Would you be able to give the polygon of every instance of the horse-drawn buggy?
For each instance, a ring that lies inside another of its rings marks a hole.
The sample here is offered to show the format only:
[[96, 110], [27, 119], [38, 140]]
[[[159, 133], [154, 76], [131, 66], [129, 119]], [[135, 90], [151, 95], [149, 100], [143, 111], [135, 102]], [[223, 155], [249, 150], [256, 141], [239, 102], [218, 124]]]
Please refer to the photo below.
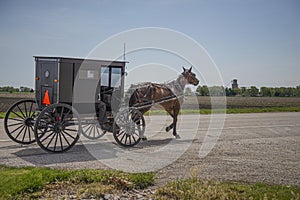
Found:
[[197, 85], [199, 81], [191, 71], [192, 68], [188, 69], [184, 69], [183, 73], [175, 80], [166, 85], [151, 83], [147, 83], [139, 84], [130, 88], [126, 101], [124, 101], [124, 89], [125, 61], [112, 61], [81, 59], [57, 57], [35, 57], [35, 100], [31, 99], [27, 99], [19, 101], [12, 105], [7, 112], [4, 121], [4, 125], [6, 133], [13, 141], [23, 144], [29, 144], [35, 142], [44, 150], [50, 152], [63, 152], [68, 150], [74, 146], [82, 134], [89, 139], [96, 139], [101, 137], [107, 132], [112, 132], [115, 140], [120, 146], [130, 147], [139, 143], [141, 139], [147, 139], [144, 135], [145, 129], [145, 121], [143, 114], [151, 108], [154, 104], [161, 104], [165, 109], [173, 118], [173, 123], [166, 128], [166, 132], [173, 128], [173, 133], [177, 138], [176, 127], [177, 117], [180, 107], [181, 95], [186, 84], [192, 84]]

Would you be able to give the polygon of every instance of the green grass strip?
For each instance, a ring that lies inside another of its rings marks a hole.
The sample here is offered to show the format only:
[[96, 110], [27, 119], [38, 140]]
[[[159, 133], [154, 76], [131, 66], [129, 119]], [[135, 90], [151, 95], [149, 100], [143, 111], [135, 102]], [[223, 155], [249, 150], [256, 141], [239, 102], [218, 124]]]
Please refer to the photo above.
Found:
[[[218, 109], [212, 109], [214, 110], [209, 109], [189, 110], [182, 110], [181, 109], [180, 114], [212, 114], [212, 111], [214, 114], [225, 113], [229, 114], [248, 113], [256, 113], [275, 112], [300, 112], [300, 107], [268, 107], [264, 108], [238, 108]], [[144, 114], [147, 115], [162, 115], [167, 114], [166, 111], [162, 110], [152, 110]]]
[[42, 190], [45, 185], [56, 182], [67, 181], [74, 183], [82, 183], [86, 184], [98, 182], [104, 185], [113, 185], [117, 188], [131, 188], [142, 189], [154, 184], [154, 173], [127, 173], [119, 171], [111, 170], [95, 170], [91, 169], [81, 170], [71, 170], [55, 169], [36, 167], [23, 167], [19, 168], [13, 167], [7, 167], [0, 164], [0, 199], [13, 199]]
[[261, 183], [251, 184], [231, 182], [226, 182], [222, 183], [209, 181], [202, 181], [196, 178], [192, 178], [187, 180], [180, 180], [171, 182], [164, 187], [160, 188], [156, 193], [156, 199], [195, 199], [199, 200], [222, 199], [279, 199], [283, 200], [294, 199], [300, 199], [300, 188], [295, 186], [269, 185]]
[[3, 119], [4, 118], [6, 113], [4, 112], [0, 112], [0, 119]]

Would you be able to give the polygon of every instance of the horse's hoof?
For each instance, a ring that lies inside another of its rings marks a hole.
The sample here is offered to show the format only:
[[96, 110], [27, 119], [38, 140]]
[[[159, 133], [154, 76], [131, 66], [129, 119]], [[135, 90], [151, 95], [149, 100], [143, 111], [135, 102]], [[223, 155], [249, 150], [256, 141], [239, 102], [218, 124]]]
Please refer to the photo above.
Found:
[[144, 141], [148, 140], [147, 139], [147, 137], [145, 136], [140, 136], [139, 138], [143, 140]]
[[170, 127], [166, 127], [166, 132], [169, 132], [171, 128]]
[[180, 135], [176, 134], [178, 135], [175, 135], [176, 140], [177, 139], [180, 139], [181, 138]]

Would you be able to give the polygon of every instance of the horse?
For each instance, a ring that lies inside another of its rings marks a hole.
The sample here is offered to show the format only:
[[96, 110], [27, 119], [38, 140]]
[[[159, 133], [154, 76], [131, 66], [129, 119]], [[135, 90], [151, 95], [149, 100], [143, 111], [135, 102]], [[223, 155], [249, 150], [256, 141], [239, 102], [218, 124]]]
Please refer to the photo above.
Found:
[[[173, 129], [173, 135], [176, 139], [181, 137], [177, 134], [176, 126], [177, 124], [177, 118], [183, 102], [183, 98], [184, 90], [186, 85], [191, 84], [195, 86], [199, 84], [199, 80], [195, 77], [197, 76], [192, 72], [192, 66], [188, 69], [183, 67], [183, 71], [178, 77], [178, 78], [166, 84], [162, 84], [147, 82], [136, 85], [131, 85], [128, 91], [131, 91], [131, 95], [129, 99], [129, 107], [134, 107], [140, 111], [143, 114], [150, 110], [154, 104], [158, 104], [162, 106], [173, 119], [173, 121], [170, 125], [166, 127], [166, 133], [172, 129]], [[141, 137], [146, 140], [146, 137], [142, 136]]]

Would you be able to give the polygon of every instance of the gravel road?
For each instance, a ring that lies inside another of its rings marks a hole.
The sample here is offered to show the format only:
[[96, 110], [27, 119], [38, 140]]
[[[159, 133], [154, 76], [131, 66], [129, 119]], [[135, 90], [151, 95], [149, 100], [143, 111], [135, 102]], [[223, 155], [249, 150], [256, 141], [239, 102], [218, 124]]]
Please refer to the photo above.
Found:
[[[226, 115], [225, 123], [220, 136], [212, 151], [204, 158], [199, 158], [199, 151], [206, 135], [211, 120], [210, 115], [200, 115], [200, 125], [194, 135], [192, 129], [186, 128], [195, 123], [195, 119], [198, 120], [199, 116], [191, 115], [186, 115], [182, 117], [181, 122], [183, 124], [178, 131], [183, 137], [176, 143], [171, 143], [174, 141], [171, 133], [164, 133], [162, 126], [171, 121], [165, 116], [158, 116], [146, 117], [147, 125], [146, 133], [148, 136], [148, 140], [139, 144], [138, 147], [129, 150], [123, 149], [121, 151], [129, 151], [134, 153], [143, 151], [147, 153], [155, 151], [159, 149], [163, 150], [166, 145], [173, 144], [171, 152], [182, 148], [181, 144], [191, 144], [183, 154], [175, 161], [158, 170], [157, 185], [162, 185], [168, 181], [180, 178], [187, 178], [191, 176], [197, 176], [204, 179], [223, 180], [235, 180], [249, 182], [264, 182], [272, 184], [287, 184], [300, 186], [300, 113], [257, 113], [253, 114], [238, 114]], [[72, 168], [76, 169], [81, 168], [110, 168], [103, 161], [116, 157], [117, 153], [109, 149], [105, 149], [107, 142], [111, 143], [111, 133], [108, 137], [95, 141], [88, 141], [83, 139], [72, 149], [69, 152], [61, 154], [50, 154], [41, 150], [37, 144], [33, 144], [25, 146], [14, 143], [7, 137], [3, 127], [3, 120], [0, 120], [0, 163], [15, 166], [44, 166], [53, 167]], [[87, 144], [91, 146], [102, 146], [106, 156], [98, 161], [88, 150]], [[164, 156], [151, 157], [151, 163], [160, 163]], [[195, 135], [195, 138], [185, 139], [185, 135], [187, 137]], [[114, 150], [118, 148], [120, 149], [117, 145], [113, 144]], [[135, 161], [128, 160], [129, 165], [134, 163]], [[160, 134], [152, 134], [156, 132], [160, 132]]]

